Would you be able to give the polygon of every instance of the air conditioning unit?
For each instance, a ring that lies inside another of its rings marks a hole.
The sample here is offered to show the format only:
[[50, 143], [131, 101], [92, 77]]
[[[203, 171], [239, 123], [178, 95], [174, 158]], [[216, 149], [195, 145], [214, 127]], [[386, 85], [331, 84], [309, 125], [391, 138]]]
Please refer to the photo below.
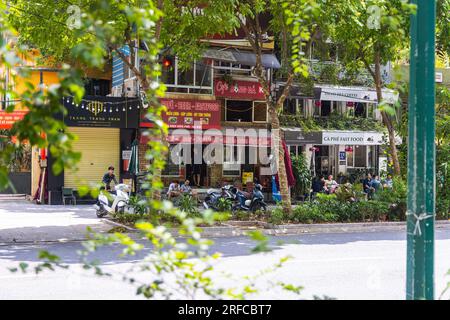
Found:
[[123, 86], [122, 85], [118, 85], [113, 87], [112, 88], [111, 96], [114, 97], [121, 97], [122, 95], [123, 90]]
[[124, 81], [124, 93], [126, 97], [136, 97], [137, 95], [137, 82], [135, 78], [129, 78]]

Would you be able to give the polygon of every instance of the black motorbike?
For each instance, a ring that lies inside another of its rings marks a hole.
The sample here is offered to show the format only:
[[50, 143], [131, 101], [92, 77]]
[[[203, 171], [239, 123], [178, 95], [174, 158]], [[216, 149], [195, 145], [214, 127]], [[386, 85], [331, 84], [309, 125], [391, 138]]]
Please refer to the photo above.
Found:
[[232, 212], [234, 213], [238, 211], [248, 211], [255, 212], [260, 210], [265, 211], [267, 210], [267, 205], [264, 201], [264, 197], [262, 191], [262, 186], [259, 184], [255, 184], [254, 188], [252, 192], [251, 199], [248, 199], [244, 193], [240, 190], [237, 190], [236, 194], [236, 198], [237, 202], [232, 208]]
[[[230, 201], [230, 205], [236, 198], [237, 190], [234, 186], [230, 185], [226, 185], [219, 190], [217, 189], [209, 189], [206, 196], [204, 202], [203, 200], [203, 205], [205, 209], [212, 209], [216, 211], [221, 211], [220, 208], [220, 202], [223, 201]], [[220, 200], [220, 199], [224, 199], [225, 200]]]

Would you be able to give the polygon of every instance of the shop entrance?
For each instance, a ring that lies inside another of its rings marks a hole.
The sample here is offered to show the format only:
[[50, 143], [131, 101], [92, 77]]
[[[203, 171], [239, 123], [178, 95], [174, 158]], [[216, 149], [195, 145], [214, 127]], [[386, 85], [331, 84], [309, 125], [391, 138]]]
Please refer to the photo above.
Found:
[[316, 176], [322, 176], [326, 177], [331, 174], [333, 174], [333, 150], [334, 150], [332, 146], [318, 145], [314, 146], [315, 150], [314, 158], [315, 172]]
[[192, 145], [189, 149], [191, 153], [190, 161], [187, 162], [186, 167], [186, 171], [185, 178], [190, 180], [191, 186], [209, 186], [209, 179], [208, 174], [207, 165], [204, 160], [203, 156], [203, 152], [206, 145]]
[[103, 174], [106, 172], [109, 166], [114, 166], [116, 169], [116, 176], [119, 181], [120, 174], [120, 129], [112, 128], [96, 128], [74, 127], [69, 127], [70, 132], [78, 136], [78, 140], [73, 143], [73, 151], [82, 153], [81, 158], [78, 164], [78, 171], [68, 169], [64, 170], [64, 186], [76, 189], [84, 185], [91, 183], [97, 184], [101, 182]]

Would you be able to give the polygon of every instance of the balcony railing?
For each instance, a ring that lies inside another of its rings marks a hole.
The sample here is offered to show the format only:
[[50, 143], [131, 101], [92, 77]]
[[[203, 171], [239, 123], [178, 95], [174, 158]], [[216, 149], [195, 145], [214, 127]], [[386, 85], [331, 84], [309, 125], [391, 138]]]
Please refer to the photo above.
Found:
[[332, 61], [321, 61], [311, 59], [313, 60], [308, 60], [308, 64], [310, 75], [312, 75], [318, 83], [330, 84], [372, 86], [373, 84], [373, 79], [370, 73], [364, 68], [359, 69], [355, 72], [346, 71], [344, 67], [341, 63]]

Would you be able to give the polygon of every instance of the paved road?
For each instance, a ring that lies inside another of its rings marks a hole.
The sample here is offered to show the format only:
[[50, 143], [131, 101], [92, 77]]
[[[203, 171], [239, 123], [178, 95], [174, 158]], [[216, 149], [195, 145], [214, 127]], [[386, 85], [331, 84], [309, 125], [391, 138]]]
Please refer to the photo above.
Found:
[[20, 201], [8, 201], [0, 200], [0, 244], [15, 242], [20, 243], [30, 242], [55, 241], [69, 241], [85, 239], [87, 226], [97, 232], [105, 232], [111, 229], [111, 226], [104, 223], [96, 217], [95, 212], [92, 206], [81, 205], [77, 206], [61, 206], [37, 205], [24, 200]]
[[[218, 238], [211, 250], [222, 252], [223, 256], [217, 266], [218, 271], [232, 272], [236, 277], [254, 274], [263, 269], [274, 264], [280, 257], [289, 255], [293, 258], [281, 269], [258, 282], [262, 292], [258, 298], [296, 298], [296, 296], [281, 293], [276, 290], [267, 289], [266, 285], [267, 281], [280, 281], [305, 286], [301, 297], [308, 298], [325, 295], [340, 299], [403, 299], [405, 283], [405, 257], [406, 245], [404, 232], [383, 232], [339, 234], [316, 234], [276, 237], [271, 239], [271, 245], [274, 250], [270, 253], [253, 255], [248, 252], [255, 244], [245, 237], [225, 238]], [[134, 288], [118, 280], [102, 279], [96, 277], [88, 276], [78, 268], [78, 258], [75, 251], [81, 247], [79, 242], [29, 245], [12, 245], [0, 246], [0, 299], [136, 299]], [[12, 274], [6, 269], [23, 261], [33, 264], [37, 261], [36, 256], [38, 251], [44, 249], [61, 256], [64, 262], [73, 265], [72, 271], [64, 271], [52, 272], [37, 276], [30, 274]], [[450, 226], [436, 231], [436, 294], [440, 293], [450, 279], [444, 277], [450, 266]], [[139, 256], [125, 260], [118, 258], [119, 247], [101, 249], [94, 257], [102, 261], [107, 270], [115, 272], [125, 272], [143, 257]], [[229, 285], [237, 283], [222, 278], [221, 283]], [[144, 274], [142, 279], [149, 279]]]

